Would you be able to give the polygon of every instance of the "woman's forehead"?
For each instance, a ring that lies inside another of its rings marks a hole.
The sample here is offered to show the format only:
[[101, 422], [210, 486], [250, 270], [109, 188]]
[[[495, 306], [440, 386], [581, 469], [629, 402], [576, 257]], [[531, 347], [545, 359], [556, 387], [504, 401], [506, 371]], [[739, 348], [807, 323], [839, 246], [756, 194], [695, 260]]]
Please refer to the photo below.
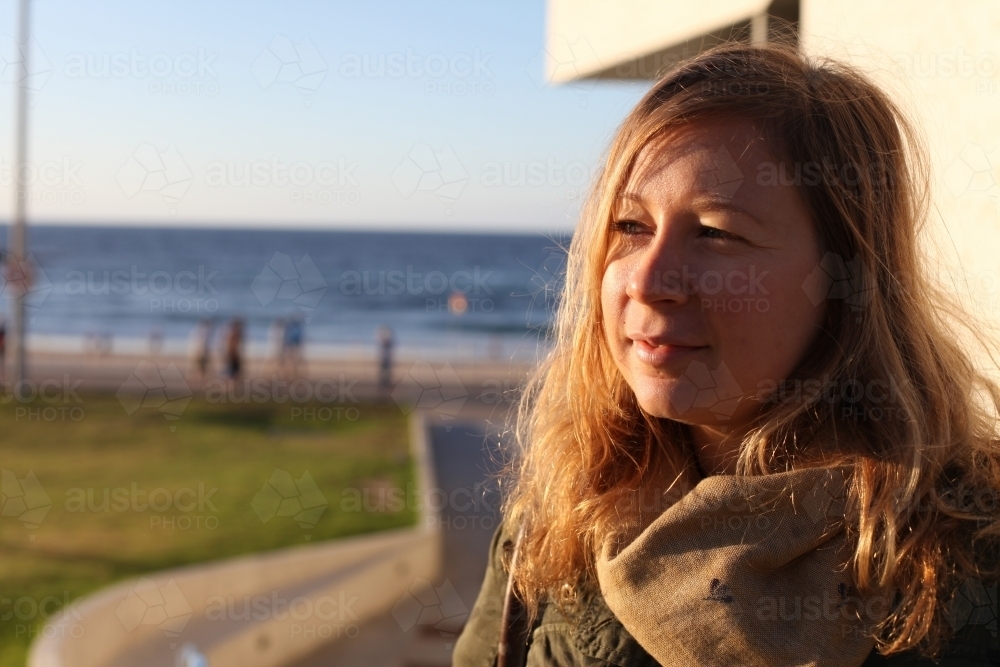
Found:
[[775, 159], [758, 125], [744, 119], [710, 119], [686, 124], [670, 128], [645, 144], [638, 153], [628, 179], [621, 191], [616, 204], [620, 205], [654, 196], [659, 189], [680, 187], [702, 191], [706, 194], [725, 199], [732, 199], [749, 177], [751, 181], [763, 163], [773, 163]]
[[655, 136], [640, 149], [636, 157], [630, 180], [641, 179], [651, 171], [656, 171], [674, 162], [695, 156], [702, 157], [720, 155], [728, 156], [727, 162], [757, 161], [774, 158], [758, 124], [742, 119], [706, 119], [669, 128]]

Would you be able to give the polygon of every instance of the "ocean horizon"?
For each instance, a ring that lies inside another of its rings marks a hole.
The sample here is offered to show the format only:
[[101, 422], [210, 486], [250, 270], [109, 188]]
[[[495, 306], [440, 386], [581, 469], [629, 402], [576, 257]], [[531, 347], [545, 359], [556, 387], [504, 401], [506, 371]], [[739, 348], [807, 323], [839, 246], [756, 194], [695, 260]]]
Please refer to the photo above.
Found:
[[[569, 236], [515, 233], [290, 229], [38, 224], [28, 229], [28, 253], [34, 273], [27, 303], [28, 345], [35, 349], [75, 351], [98, 343], [113, 352], [141, 352], [156, 340], [166, 352], [183, 352], [196, 325], [207, 319], [219, 329], [236, 316], [244, 321], [250, 354], [264, 348], [275, 320], [299, 319], [304, 323], [307, 354], [374, 347], [376, 327], [391, 327], [398, 349], [471, 357], [519, 357], [535, 355], [549, 329]], [[4, 277], [4, 313], [8, 318], [10, 290]], [[0, 242], [6, 247], [7, 227], [0, 227]]]

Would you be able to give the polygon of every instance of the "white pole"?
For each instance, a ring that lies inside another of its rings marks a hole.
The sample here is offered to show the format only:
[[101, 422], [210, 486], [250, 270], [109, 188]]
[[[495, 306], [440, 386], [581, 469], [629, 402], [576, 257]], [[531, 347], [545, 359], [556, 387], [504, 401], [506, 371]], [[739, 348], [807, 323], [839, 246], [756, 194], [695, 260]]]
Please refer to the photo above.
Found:
[[15, 115], [16, 122], [15, 137], [16, 153], [14, 166], [15, 196], [15, 205], [13, 221], [9, 230], [7, 266], [8, 276], [13, 277], [18, 274], [25, 288], [15, 293], [13, 301], [12, 323], [8, 333], [11, 367], [11, 378], [14, 385], [26, 378], [25, 345], [25, 321], [24, 302], [30, 277], [26, 263], [26, 230], [27, 182], [18, 183], [18, 178], [27, 162], [27, 124], [28, 102], [29, 46], [29, 0], [20, 0], [18, 43], [22, 59], [23, 72], [17, 87]]

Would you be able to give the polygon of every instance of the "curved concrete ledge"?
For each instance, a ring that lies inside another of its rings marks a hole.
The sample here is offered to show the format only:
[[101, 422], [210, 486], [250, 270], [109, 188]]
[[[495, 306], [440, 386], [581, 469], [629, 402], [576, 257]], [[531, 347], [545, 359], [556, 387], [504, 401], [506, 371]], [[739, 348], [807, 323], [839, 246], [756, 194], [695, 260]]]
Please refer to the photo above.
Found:
[[[52, 619], [32, 646], [28, 658], [28, 667], [108, 667], [134, 665], [174, 667], [180, 647], [191, 644], [214, 667], [272, 667], [297, 659], [342, 636], [351, 636], [363, 622], [387, 613], [416, 583], [436, 578], [441, 564], [440, 522], [433, 507], [423, 502], [416, 527], [239, 557], [228, 560], [158, 572], [136, 580], [122, 582], [77, 601]], [[410, 444], [419, 488], [425, 494], [436, 487], [424, 414], [415, 410], [410, 419]]]

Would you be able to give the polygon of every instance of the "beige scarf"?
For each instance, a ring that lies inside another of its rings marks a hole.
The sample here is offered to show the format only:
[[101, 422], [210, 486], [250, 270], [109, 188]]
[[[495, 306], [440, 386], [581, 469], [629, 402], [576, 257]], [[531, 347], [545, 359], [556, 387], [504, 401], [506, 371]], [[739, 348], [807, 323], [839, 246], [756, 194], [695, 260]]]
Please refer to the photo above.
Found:
[[884, 596], [859, 598], [845, 565], [849, 556], [843, 527], [844, 497], [849, 471], [845, 468], [815, 468], [755, 477], [709, 476], [637, 534], [627, 535], [606, 542], [596, 562], [600, 588], [610, 609], [645, 650], [664, 667], [766, 667], [807, 665], [827, 667], [861, 666], [875, 644], [869, 636], [872, 626], [886, 616], [889, 606]]

